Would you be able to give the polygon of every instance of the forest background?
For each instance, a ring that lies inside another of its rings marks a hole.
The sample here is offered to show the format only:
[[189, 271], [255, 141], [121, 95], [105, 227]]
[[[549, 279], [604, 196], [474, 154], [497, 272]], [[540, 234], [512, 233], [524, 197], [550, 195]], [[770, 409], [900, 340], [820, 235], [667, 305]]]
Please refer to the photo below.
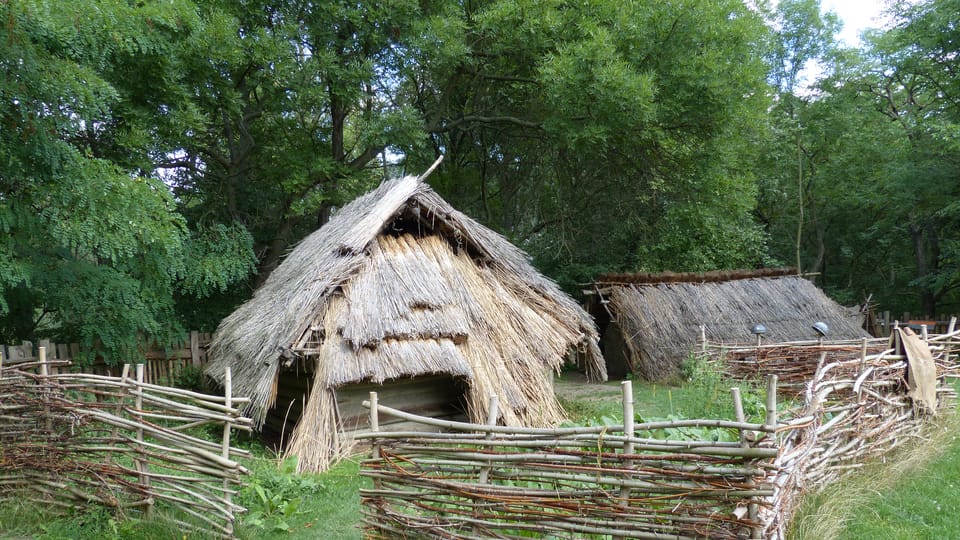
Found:
[[0, 0], [0, 342], [46, 337], [100, 346], [109, 360], [127, 357], [146, 341], [174, 341], [186, 328], [210, 331], [266, 278], [292, 245], [320, 226], [343, 204], [389, 176], [420, 173], [441, 154], [446, 158], [429, 183], [453, 205], [496, 230], [531, 254], [536, 265], [572, 293], [601, 271], [692, 271], [796, 265], [842, 304], [872, 301], [879, 309], [931, 314], [958, 309], [960, 290], [960, 0], [891, 1], [883, 28], [866, 33], [854, 49], [836, 39], [841, 23], [815, 0], [658, 0], [387, 0], [378, 2], [233, 0]]

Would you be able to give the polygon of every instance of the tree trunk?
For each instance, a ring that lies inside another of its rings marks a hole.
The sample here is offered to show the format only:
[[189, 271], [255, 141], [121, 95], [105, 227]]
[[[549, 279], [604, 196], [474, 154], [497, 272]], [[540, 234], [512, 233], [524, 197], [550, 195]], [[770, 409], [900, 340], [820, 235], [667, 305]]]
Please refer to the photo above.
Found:
[[[930, 226], [921, 224], [910, 224], [909, 230], [913, 244], [916, 268], [916, 276], [921, 279], [930, 276], [935, 269], [939, 252], [938, 240], [935, 233]], [[921, 284], [920, 295], [920, 306], [924, 316], [933, 316], [936, 312], [937, 297], [935, 292], [926, 284]]]

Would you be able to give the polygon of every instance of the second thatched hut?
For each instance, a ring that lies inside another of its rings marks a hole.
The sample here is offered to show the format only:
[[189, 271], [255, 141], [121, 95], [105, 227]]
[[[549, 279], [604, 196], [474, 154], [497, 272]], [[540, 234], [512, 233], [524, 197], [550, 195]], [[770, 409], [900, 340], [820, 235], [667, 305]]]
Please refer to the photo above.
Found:
[[668, 381], [680, 375], [682, 363], [688, 358], [700, 339], [702, 326], [707, 341], [723, 343], [750, 343], [757, 339], [750, 329], [759, 323], [767, 329], [762, 341], [769, 343], [816, 339], [818, 335], [811, 325], [817, 322], [826, 323], [831, 340], [857, 339], [870, 336], [862, 327], [862, 314], [843, 307], [828, 297], [813, 283], [789, 268], [697, 273], [656, 273], [612, 274], [598, 277], [592, 289], [584, 292], [589, 295], [588, 309], [597, 320], [602, 336], [602, 344], [610, 377], [620, 377], [630, 373], [651, 381]]
[[225, 366], [232, 366], [234, 393], [252, 397], [248, 411], [261, 428], [289, 440], [286, 453], [298, 456], [300, 470], [322, 470], [351, 447], [352, 433], [367, 428], [366, 412], [359, 405], [371, 389], [381, 393], [380, 403], [436, 417], [461, 414], [471, 421], [485, 422], [490, 395], [499, 396], [499, 423], [510, 425], [551, 425], [564, 417], [552, 390], [552, 372], [576, 356], [592, 380], [606, 380], [594, 322], [582, 308], [530, 265], [525, 254], [498, 234], [455, 210], [416, 176], [389, 181], [341, 209], [326, 225], [303, 240], [249, 300], [221, 323], [211, 343], [209, 375], [222, 378]]

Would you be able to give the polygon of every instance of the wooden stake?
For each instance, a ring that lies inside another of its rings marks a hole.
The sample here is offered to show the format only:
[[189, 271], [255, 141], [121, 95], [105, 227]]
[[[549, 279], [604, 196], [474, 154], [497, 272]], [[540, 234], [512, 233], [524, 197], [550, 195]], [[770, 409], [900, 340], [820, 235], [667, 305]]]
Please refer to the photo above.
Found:
[[40, 373], [42, 377], [40, 383], [44, 388], [42, 394], [45, 430], [45, 437], [53, 437], [53, 429], [51, 412], [49, 404], [49, 387], [50, 383], [48, 379], [49, 373], [46, 355], [46, 347], [39, 347], [39, 351]]
[[[135, 466], [138, 473], [140, 483], [149, 493], [150, 481], [150, 477], [148, 473], [148, 466], [146, 460], [143, 456], [145, 455], [143, 419], [143, 389], [142, 385], [144, 381], [144, 363], [139, 363], [136, 367], [136, 374], [135, 407], [136, 415], [138, 419], [137, 435], [138, 453], [135, 459]], [[153, 505], [153, 497], [149, 496], [147, 500], [144, 512], [147, 518], [151, 517]]]
[[[730, 389], [734, 405], [736, 421], [745, 423], [745, 416], [739, 387], [734, 387]], [[748, 447], [748, 443], [745, 430], [739, 430], [739, 435], [741, 447], [746, 448]]]
[[[228, 420], [224, 423], [223, 432], [221, 457], [228, 460], [230, 456], [231, 427], [232, 423]], [[232, 407], [232, 376], [231, 367], [226, 366], [224, 376], [224, 385], [225, 407]], [[230, 491], [230, 478], [224, 478], [222, 483], [224, 491], [224, 498], [228, 508], [232, 506], [232, 495]], [[232, 536], [234, 531], [234, 514], [231, 510], [228, 514], [225, 526], [225, 531], [228, 536]]]
[[[495, 393], [489, 397], [488, 413], [486, 421], [486, 425], [491, 426], [496, 426], [499, 413], [499, 398]], [[488, 483], [489, 475], [493, 464], [481, 468], [478, 480], [480, 484], [484, 484]], [[487, 431], [484, 439], [492, 439], [494, 435], [494, 431]]]
[[767, 378], [766, 414], [766, 427], [776, 430], [778, 422], [777, 399], [777, 386], [778, 376], [775, 374], [770, 374]]
[[[634, 407], [634, 400], [632, 388], [632, 381], [626, 380], [621, 382], [623, 415], [624, 429], [624, 435], [628, 440], [624, 443], [623, 454], [632, 455], [635, 451], [634, 444], [631, 440], [634, 436], [635, 432]], [[630, 504], [631, 489], [626, 482], [620, 489], [620, 506], [629, 508]], [[623, 459], [623, 465], [624, 469], [631, 469], [633, 461], [629, 459]], [[627, 473], [627, 480], [632, 480], [632, 474]], [[613, 538], [625, 538], [620, 535]]]
[[[486, 421], [486, 426], [496, 426], [499, 413], [499, 399], [498, 395], [494, 394], [490, 396], [488, 403], [488, 413]], [[487, 460], [486, 464], [481, 467], [478, 478], [478, 484], [483, 485], [489, 483], [489, 475], [493, 466], [492, 461]], [[486, 432], [484, 438], [488, 440], [492, 440], [495, 433], [491, 430]], [[473, 530], [474, 534], [480, 534], [481, 532], [478, 526], [474, 525]]]

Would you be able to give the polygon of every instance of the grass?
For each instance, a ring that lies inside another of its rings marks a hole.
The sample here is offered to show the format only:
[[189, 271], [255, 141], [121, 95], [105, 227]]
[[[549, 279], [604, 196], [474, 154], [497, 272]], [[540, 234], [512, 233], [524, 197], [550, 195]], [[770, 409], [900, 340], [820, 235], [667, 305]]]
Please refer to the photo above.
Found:
[[[632, 381], [635, 416], [638, 422], [672, 418], [704, 418], [735, 419], [734, 406], [729, 388], [735, 386], [741, 388], [741, 398], [748, 421], [763, 421], [765, 414], [766, 390], [751, 382], [745, 381], [732, 382], [724, 379], [708, 366], [692, 365], [686, 368], [687, 380], [680, 384], [659, 384], [642, 381]], [[612, 423], [622, 423], [621, 384], [618, 380], [603, 384], [599, 390], [589, 387], [589, 394], [570, 396], [558, 391], [559, 399], [573, 422], [578, 423], [607, 419]]]
[[926, 540], [960, 538], [960, 521], [956, 517], [960, 511], [960, 500], [956, 497], [960, 489], [960, 414], [954, 412], [938, 420], [923, 440], [907, 445], [880, 462], [871, 464], [861, 471], [804, 498], [788, 535], [789, 540], [855, 540], [865, 538], [876, 540]]

